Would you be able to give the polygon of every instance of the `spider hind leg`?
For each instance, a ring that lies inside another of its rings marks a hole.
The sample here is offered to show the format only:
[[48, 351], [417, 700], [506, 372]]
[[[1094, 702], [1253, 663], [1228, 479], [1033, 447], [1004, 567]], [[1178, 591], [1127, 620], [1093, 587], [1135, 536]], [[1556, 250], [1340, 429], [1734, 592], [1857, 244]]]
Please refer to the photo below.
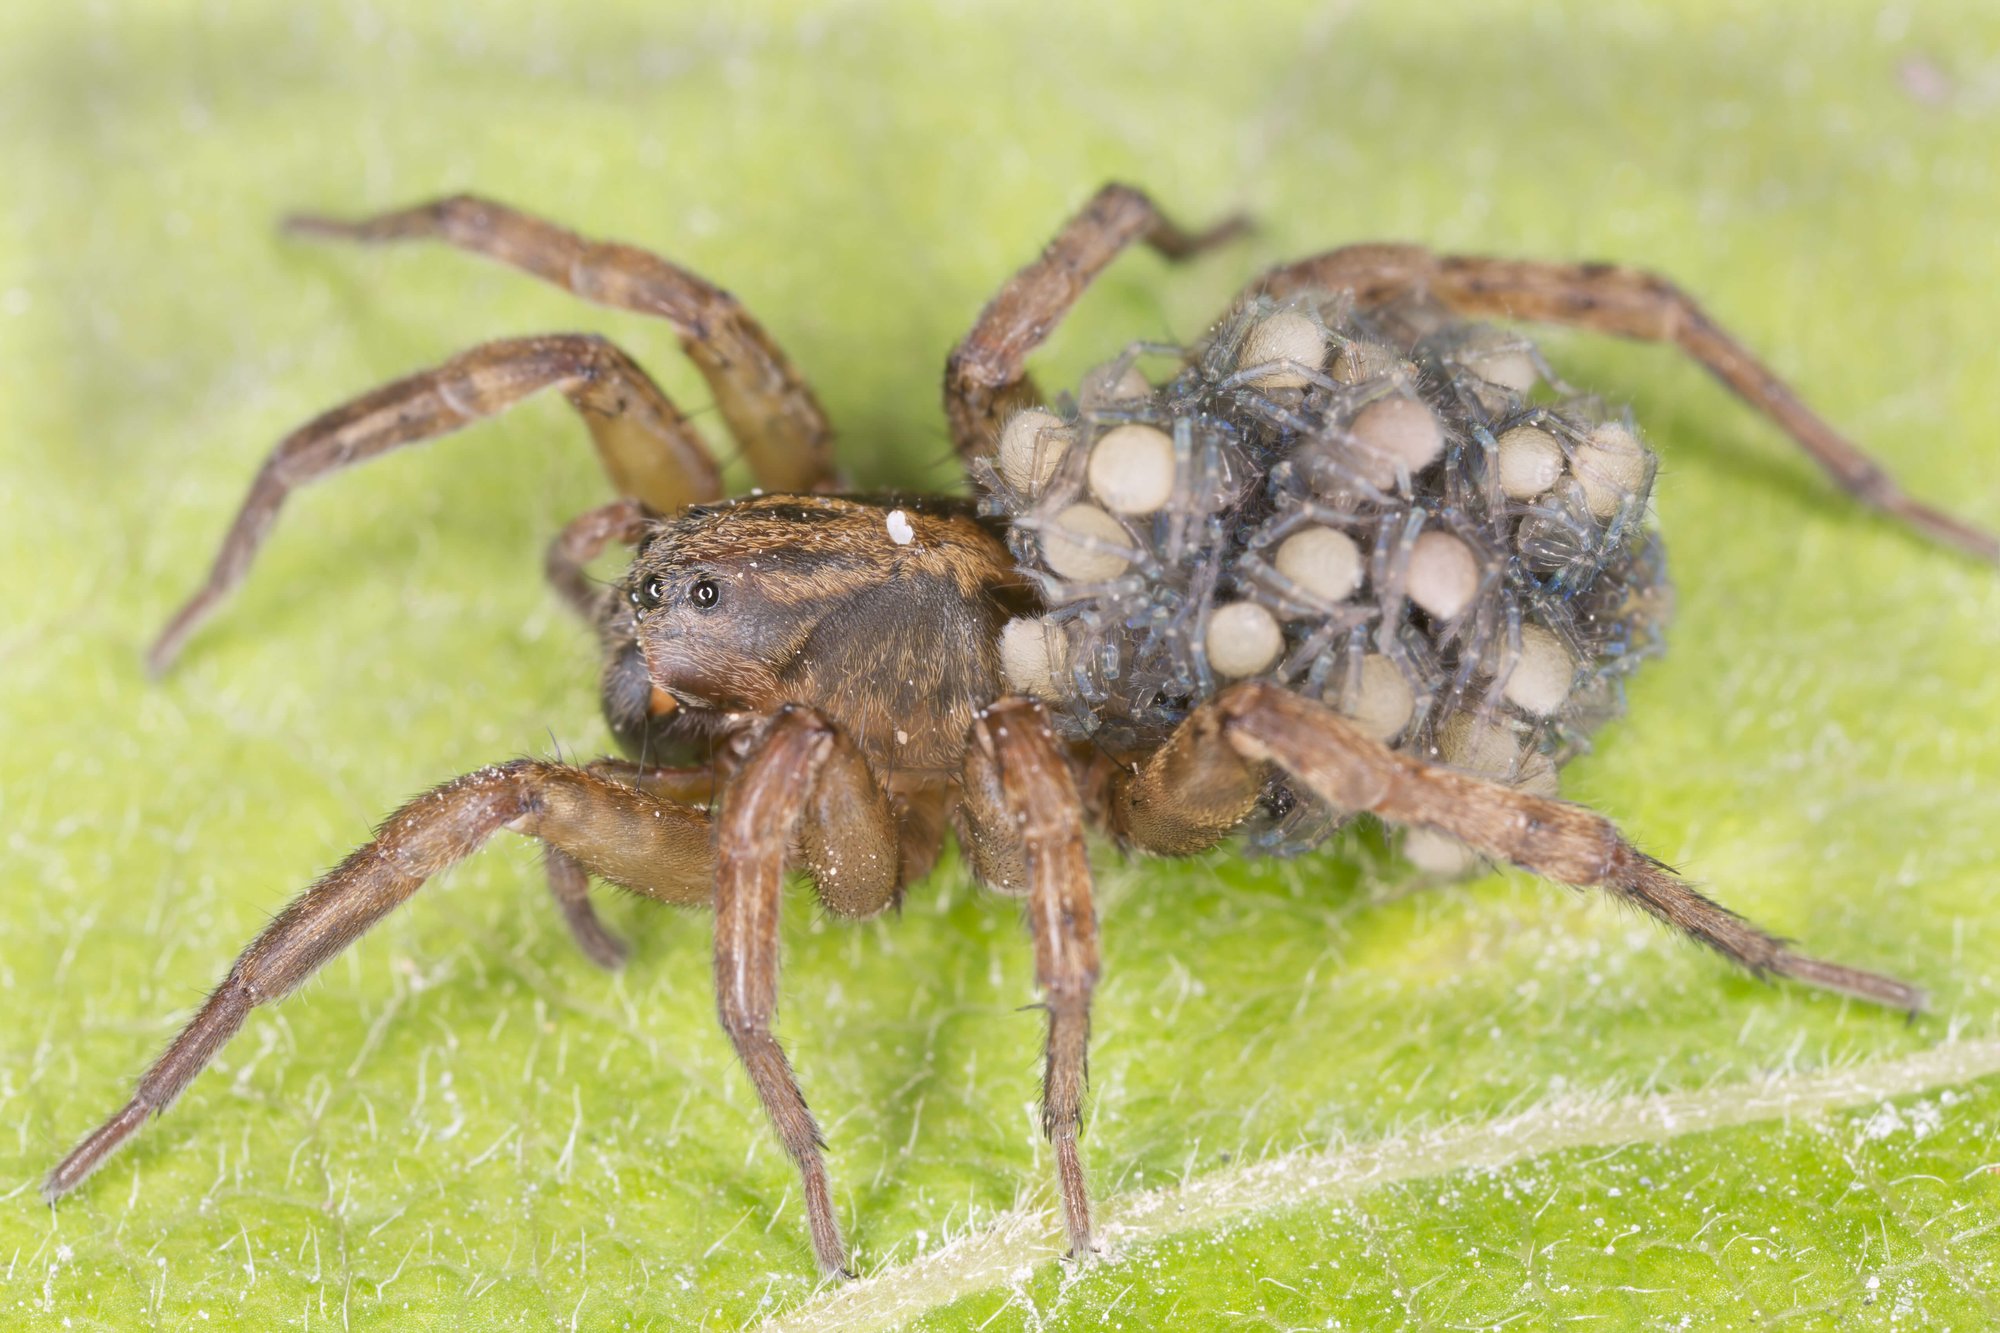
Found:
[[1272, 269], [1251, 284], [1244, 295], [1263, 293], [1280, 299], [1304, 290], [1350, 291], [1361, 306], [1379, 305], [1415, 294], [1427, 295], [1457, 314], [1549, 323], [1676, 346], [1743, 400], [1781, 427], [1835, 484], [1857, 500], [1930, 539], [1990, 563], [2000, 563], [2000, 537], [1906, 494], [1873, 458], [1808, 407], [1786, 383], [1680, 288], [1658, 275], [1627, 266], [1436, 254], [1413, 245], [1365, 244], [1345, 247]]
[[1221, 712], [1227, 741], [1247, 759], [1276, 763], [1338, 809], [1369, 812], [1389, 822], [1440, 829], [1485, 855], [1568, 885], [1598, 889], [1631, 904], [1753, 973], [1786, 976], [1803, 983], [1915, 1014], [1925, 1006], [1922, 991], [1902, 981], [1796, 953], [1789, 945], [1700, 893], [1662, 863], [1631, 846], [1609, 820], [1581, 806], [1547, 798], [1429, 763], [1389, 749], [1328, 708], [1265, 682], [1251, 682], [1226, 689], [1210, 706]]

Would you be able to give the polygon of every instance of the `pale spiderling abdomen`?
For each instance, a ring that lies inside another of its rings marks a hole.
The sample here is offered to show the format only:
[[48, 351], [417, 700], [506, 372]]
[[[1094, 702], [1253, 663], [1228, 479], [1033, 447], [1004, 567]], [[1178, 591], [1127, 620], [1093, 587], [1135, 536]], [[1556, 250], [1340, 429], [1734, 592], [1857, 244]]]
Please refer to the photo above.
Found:
[[[1625, 414], [1566, 388], [1525, 338], [1414, 302], [1358, 311], [1344, 298], [1321, 295], [1242, 307], [1192, 350], [1141, 344], [1088, 376], [1076, 395], [1009, 421], [996, 459], [976, 466], [987, 511], [1007, 518], [1015, 557], [1043, 590], [1048, 612], [1007, 626], [1002, 653], [1011, 686], [1049, 701], [1067, 733], [1118, 753], [1155, 747], [1192, 707], [1234, 679], [1264, 678], [1325, 702], [1399, 750], [1552, 795], [1556, 769], [1623, 707], [1622, 679], [1658, 648], [1672, 597], [1647, 511], [1657, 461]], [[1286, 800], [1252, 843], [1287, 852], [1318, 843], [1336, 821], [1309, 802]], [[1170, 356], [1175, 369], [1156, 386], [1140, 370]]]

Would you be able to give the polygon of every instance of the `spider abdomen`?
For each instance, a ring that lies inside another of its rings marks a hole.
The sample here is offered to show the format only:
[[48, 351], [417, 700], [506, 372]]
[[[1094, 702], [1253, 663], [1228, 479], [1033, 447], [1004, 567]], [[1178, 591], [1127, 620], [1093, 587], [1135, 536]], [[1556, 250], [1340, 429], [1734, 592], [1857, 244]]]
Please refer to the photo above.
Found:
[[[1565, 388], [1526, 339], [1413, 302], [1357, 311], [1346, 298], [1312, 297], [1244, 306], [1192, 350], [1140, 345], [1093, 373], [1058, 409], [1027, 411], [1007, 424], [997, 465], [979, 466], [986, 508], [1008, 520], [1015, 558], [1044, 591], [1046, 614], [1009, 625], [1001, 648], [1011, 685], [1048, 700], [1073, 738], [1089, 737], [1113, 752], [1154, 749], [1191, 709], [1234, 679], [1264, 678], [1325, 702], [1394, 747], [1498, 780], [1554, 791], [1554, 770], [1622, 707], [1622, 677], [1657, 648], [1672, 599], [1647, 508], [1656, 462], [1626, 415]], [[1277, 843], [1313, 842], [1328, 823], [1291, 814]], [[1140, 357], [1178, 355], [1177, 371], [1156, 387], [1134, 368]]]

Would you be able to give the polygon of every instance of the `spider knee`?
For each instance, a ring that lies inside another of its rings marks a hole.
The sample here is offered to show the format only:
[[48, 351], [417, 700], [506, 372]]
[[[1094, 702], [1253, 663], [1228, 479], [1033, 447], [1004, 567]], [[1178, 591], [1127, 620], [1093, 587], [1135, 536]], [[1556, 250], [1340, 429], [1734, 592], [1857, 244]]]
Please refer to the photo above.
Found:
[[769, 1015], [733, 1004], [726, 997], [718, 1006], [719, 1023], [726, 1036], [738, 1047], [770, 1038], [772, 1029]]
[[493, 212], [491, 202], [477, 194], [459, 193], [439, 199], [431, 208], [431, 214], [445, 235], [454, 239], [469, 236], [483, 236], [491, 232], [493, 225]]

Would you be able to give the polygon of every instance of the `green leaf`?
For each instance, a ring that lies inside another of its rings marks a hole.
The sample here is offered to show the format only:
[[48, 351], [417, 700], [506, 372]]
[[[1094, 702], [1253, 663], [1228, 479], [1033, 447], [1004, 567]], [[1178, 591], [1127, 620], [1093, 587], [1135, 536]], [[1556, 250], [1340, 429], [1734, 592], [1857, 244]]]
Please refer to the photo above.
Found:
[[139, 648], [200, 573], [257, 463], [283, 431], [349, 395], [495, 335], [589, 327], [619, 339], [691, 410], [708, 401], [668, 330], [433, 249], [359, 253], [278, 239], [272, 221], [295, 207], [351, 212], [474, 187], [600, 234], [654, 245], [741, 295], [820, 387], [860, 483], [953, 486], [937, 399], [943, 356], [986, 297], [1102, 179], [1135, 180], [1190, 222], [1249, 207], [1260, 235], [1185, 271], [1134, 255], [1101, 281], [1040, 363], [1055, 384], [1135, 338], [1194, 337], [1257, 265], [1355, 239], [1642, 263], [1670, 273], [1923, 496], [2000, 527], [1994, 56], [2000, 23], [1988, 9], [1484, 4], [1476, 12], [1118, 4], [970, 13], [918, 4], [689, 12], [619, 0], [570, 12], [16, 5], [0, 16], [0, 460], [0, 997], [0, 1323], [30, 1328], [868, 1326], [971, 1328], [1555, 1323], [1984, 1325], [1996, 1319], [1994, 1138], [2000, 1085], [2000, 575], [1908, 538], [1840, 497], [1777, 433], [1668, 351], [1551, 334], [1544, 347], [1573, 384], [1630, 400], [1666, 459], [1658, 506], [1683, 605], [1666, 658], [1637, 679], [1632, 712], [1564, 782], [1734, 907], [1820, 953], [1918, 980], [1934, 998], [1919, 1022], [1743, 977], [1650, 924], [1515, 874], [1420, 893], [1365, 839], [1297, 862], [1126, 863], [1098, 849], [1105, 956], [1085, 1146], [1109, 1251], [1078, 1275], [1058, 1262], [1050, 1162], [1034, 1131], [1041, 1026], [1016, 905], [975, 893], [950, 861], [889, 921], [842, 926], [792, 904], [781, 1031], [828, 1133], [837, 1199], [867, 1279], [817, 1287], [792, 1174], [713, 1020], [707, 922], [612, 898], [604, 912], [636, 948], [622, 975], [594, 971], [563, 934], [525, 844], [497, 845], [422, 894], [286, 1004], [259, 1014], [177, 1106], [52, 1214], [33, 1184], [129, 1083], [266, 917], [410, 792], [513, 753], [598, 753], [593, 646], [539, 582], [540, 545], [607, 490], [564, 407], [548, 402], [300, 494], [243, 591], [162, 683], [142, 677]]

